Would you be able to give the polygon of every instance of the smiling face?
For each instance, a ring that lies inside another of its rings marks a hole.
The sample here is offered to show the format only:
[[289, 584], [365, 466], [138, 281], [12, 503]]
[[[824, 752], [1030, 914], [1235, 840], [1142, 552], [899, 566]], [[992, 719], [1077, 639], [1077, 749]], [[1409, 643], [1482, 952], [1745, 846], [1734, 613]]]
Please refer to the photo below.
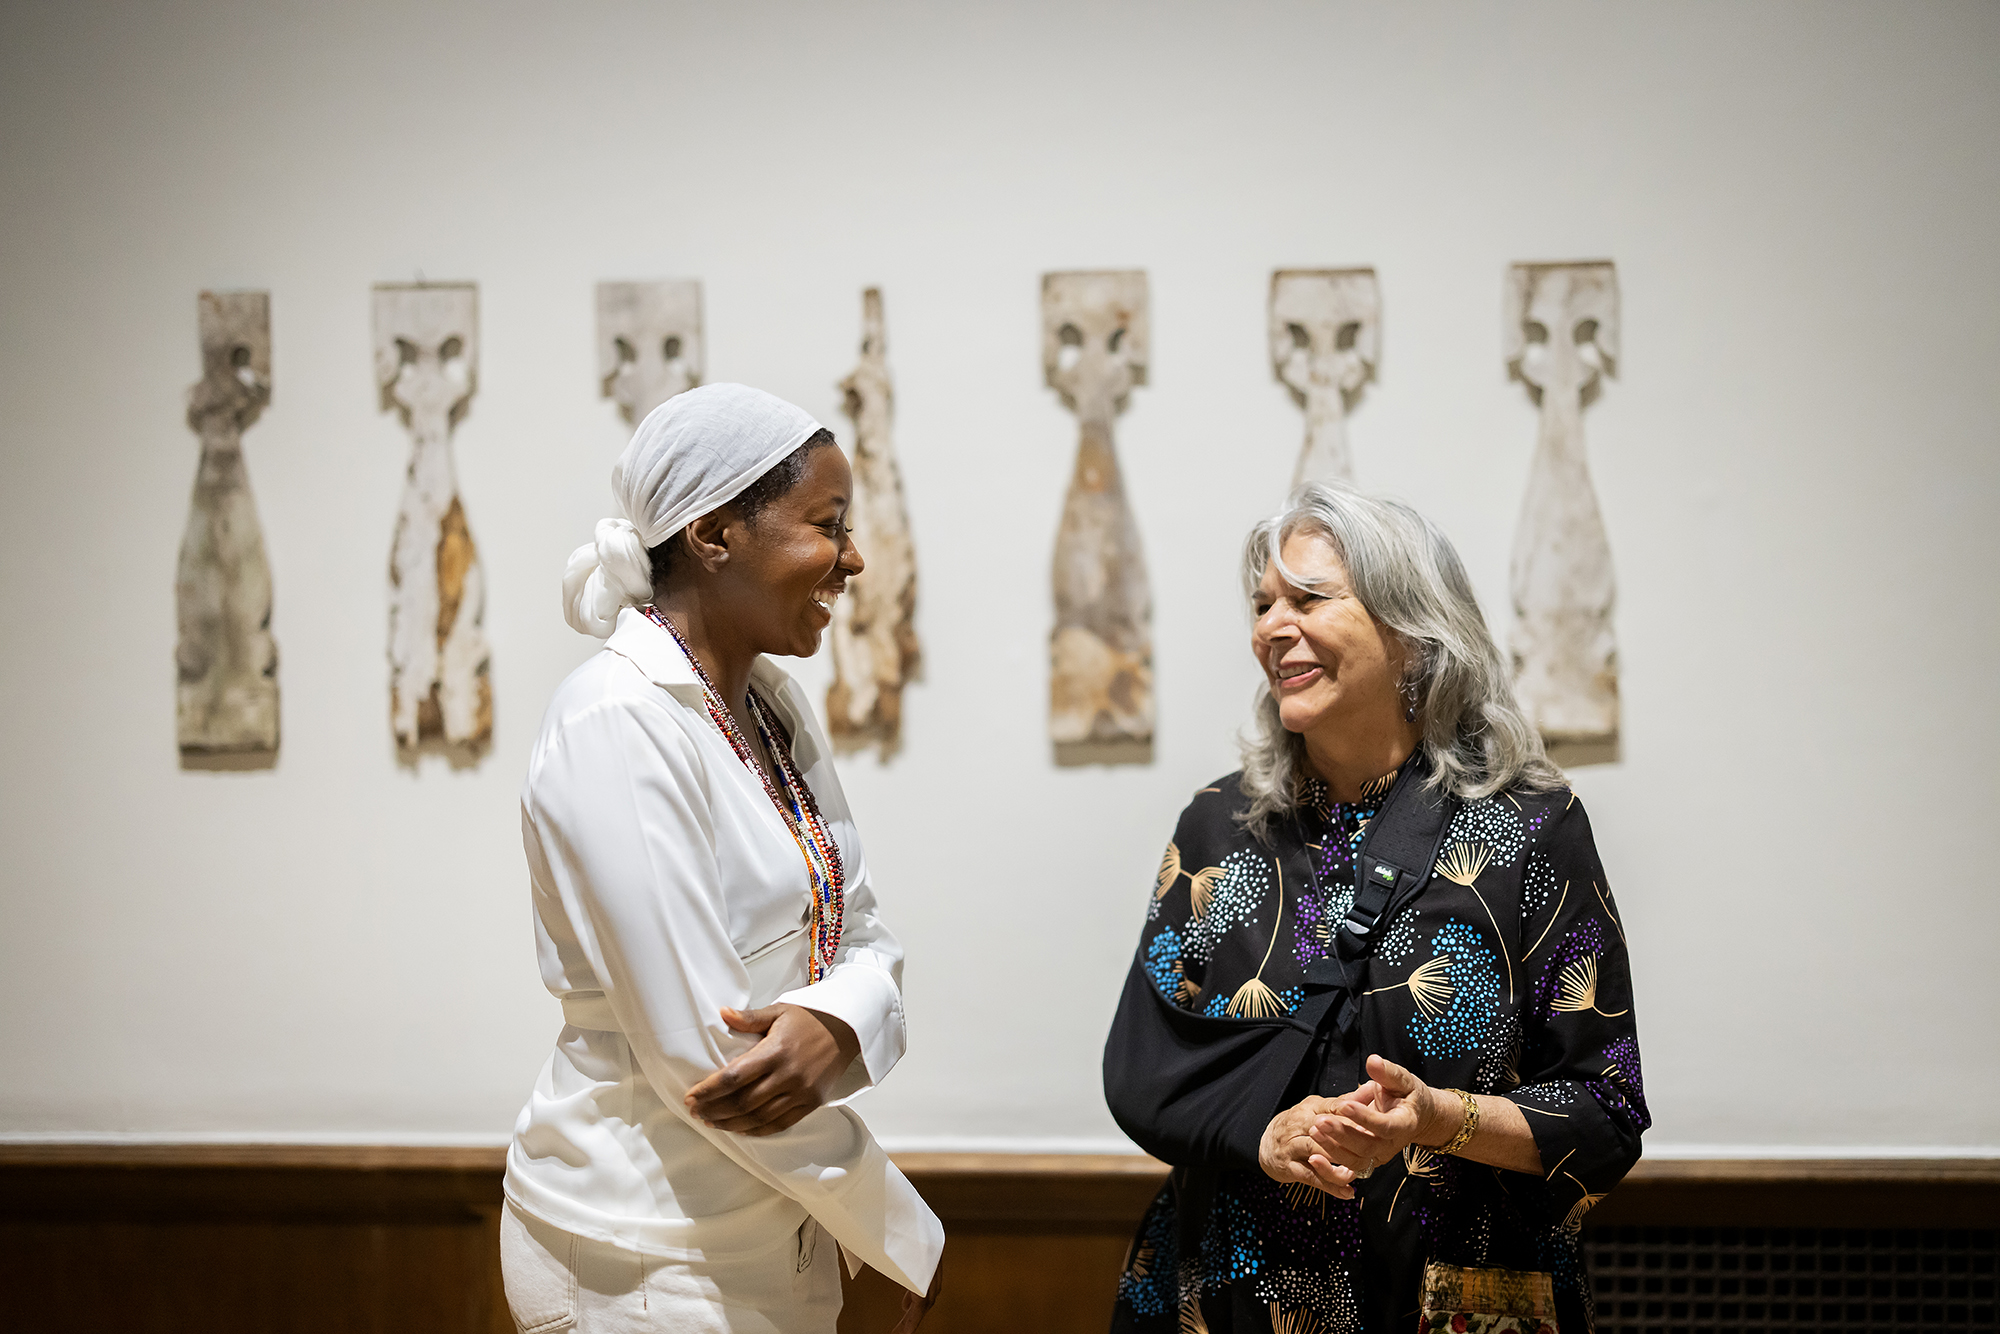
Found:
[[833, 601], [845, 590], [847, 578], [860, 573], [865, 564], [846, 527], [853, 481], [848, 463], [839, 447], [823, 446], [808, 451], [798, 483], [768, 502], [748, 523], [736, 518], [727, 522], [729, 557], [721, 572], [735, 629], [751, 652], [806, 657], [817, 652], [823, 632], [831, 622]]
[[1310, 586], [1294, 586], [1284, 578], [1275, 562], [1267, 565], [1253, 600], [1256, 619], [1252, 632], [1252, 649], [1265, 673], [1286, 730], [1307, 736], [1371, 731], [1402, 722], [1404, 705], [1399, 689], [1404, 656], [1394, 634], [1374, 618], [1350, 588], [1348, 576], [1332, 544], [1314, 532], [1296, 532], [1285, 539], [1281, 549], [1283, 564]]

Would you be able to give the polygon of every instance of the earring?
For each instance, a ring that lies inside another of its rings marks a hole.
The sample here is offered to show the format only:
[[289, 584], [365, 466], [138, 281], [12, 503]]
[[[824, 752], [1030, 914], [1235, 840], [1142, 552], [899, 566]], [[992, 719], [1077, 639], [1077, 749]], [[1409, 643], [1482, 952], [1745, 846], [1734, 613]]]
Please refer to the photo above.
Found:
[[1418, 693], [1414, 682], [1406, 680], [1401, 687], [1401, 691], [1406, 701], [1405, 720], [1409, 722], [1416, 722], [1418, 705]]

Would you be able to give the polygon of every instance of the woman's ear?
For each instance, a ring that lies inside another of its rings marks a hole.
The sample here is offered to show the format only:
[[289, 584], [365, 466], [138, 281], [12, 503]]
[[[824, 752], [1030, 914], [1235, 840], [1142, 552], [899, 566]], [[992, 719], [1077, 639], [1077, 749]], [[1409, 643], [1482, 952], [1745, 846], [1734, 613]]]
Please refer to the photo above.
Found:
[[710, 573], [714, 573], [728, 562], [734, 517], [726, 506], [690, 523], [683, 531], [683, 538], [688, 552], [697, 564]]

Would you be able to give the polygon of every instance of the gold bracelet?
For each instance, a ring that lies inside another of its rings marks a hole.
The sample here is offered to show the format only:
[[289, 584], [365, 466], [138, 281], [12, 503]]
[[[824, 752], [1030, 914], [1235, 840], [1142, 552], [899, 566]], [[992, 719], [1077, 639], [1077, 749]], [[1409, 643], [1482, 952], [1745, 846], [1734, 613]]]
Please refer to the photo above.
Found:
[[1455, 1155], [1464, 1149], [1476, 1134], [1480, 1116], [1479, 1107], [1475, 1096], [1461, 1089], [1452, 1088], [1443, 1091], [1455, 1094], [1463, 1103], [1462, 1122], [1457, 1134], [1446, 1144], [1435, 1152], [1445, 1155]]

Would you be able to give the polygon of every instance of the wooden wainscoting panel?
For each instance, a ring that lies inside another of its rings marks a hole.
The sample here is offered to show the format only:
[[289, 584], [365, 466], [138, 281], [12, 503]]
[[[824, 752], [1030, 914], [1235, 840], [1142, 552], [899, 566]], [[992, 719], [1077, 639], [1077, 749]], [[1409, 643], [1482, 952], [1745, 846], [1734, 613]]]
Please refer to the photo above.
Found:
[[[925, 1321], [923, 1334], [1101, 1334], [1108, 1328], [1120, 1273], [1139, 1218], [1166, 1178], [1166, 1165], [1140, 1155], [896, 1154], [895, 1159], [943, 1222], [947, 1233], [944, 1288], [939, 1303]], [[903, 1306], [900, 1287], [871, 1270], [849, 1281], [839, 1334], [884, 1334]]]
[[513, 1334], [498, 1280], [496, 1215], [469, 1224], [328, 1222], [0, 1222], [0, 1293], [6, 1294], [7, 1328], [26, 1331], [115, 1330], [123, 1334], [459, 1334]]
[[[512, 1329], [500, 1285], [497, 1250], [503, 1158], [499, 1149], [232, 1145], [107, 1147], [75, 1145], [0, 1145], [0, 1294], [5, 1294], [6, 1329], [116, 1329], [122, 1334], [400, 1334], [503, 1334]], [[1116, 1283], [1136, 1221], [1166, 1176], [1162, 1164], [1136, 1156], [898, 1155], [897, 1160], [943, 1219], [948, 1235], [945, 1292], [925, 1334], [1100, 1334], [1108, 1324]], [[1681, 1230], [1816, 1227], [1878, 1230], [2000, 1227], [2000, 1160], [1645, 1162], [1590, 1215], [1592, 1227], [1658, 1229], [1670, 1244]], [[884, 1334], [901, 1311], [900, 1289], [874, 1273], [850, 1281], [841, 1334]], [[1652, 1319], [1640, 1291], [1637, 1319]]]
[[[1129, 1239], [1102, 1234], [1068, 1235], [1057, 1233], [985, 1233], [953, 1227], [948, 1229], [944, 1286], [939, 1302], [923, 1324], [923, 1334], [1100, 1334], [1107, 1330]], [[902, 1309], [902, 1288], [872, 1270], [847, 1283], [847, 1303], [839, 1322], [839, 1334], [886, 1334]]]
[[1890, 1159], [1642, 1160], [1621, 1185], [1588, 1215], [1592, 1226], [1643, 1225], [1906, 1228], [1993, 1227], [2000, 1224], [2000, 1158]]
[[334, 1146], [33, 1146], [0, 1147], [0, 1281], [10, 1329], [116, 1329], [122, 1334], [398, 1334], [511, 1334], [497, 1264], [501, 1164], [497, 1152]]

